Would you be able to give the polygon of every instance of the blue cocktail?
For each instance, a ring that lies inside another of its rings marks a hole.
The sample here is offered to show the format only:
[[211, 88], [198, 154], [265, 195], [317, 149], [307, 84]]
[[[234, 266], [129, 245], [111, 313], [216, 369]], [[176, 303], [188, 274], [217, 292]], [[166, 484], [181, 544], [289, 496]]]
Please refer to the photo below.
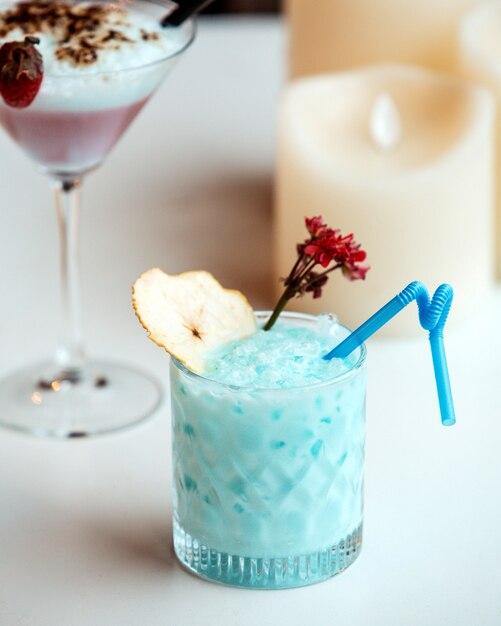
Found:
[[[356, 559], [360, 551], [362, 534], [366, 370], [364, 347], [359, 348], [346, 359], [335, 359], [326, 364], [320, 357], [350, 333], [332, 318], [286, 313], [270, 332], [261, 331], [235, 346], [228, 346], [213, 355], [203, 376], [195, 374], [173, 359], [171, 366], [174, 478], [174, 543], [177, 557], [194, 573], [221, 583], [256, 588], [281, 588], [305, 585], [320, 581], [342, 571]], [[264, 322], [269, 315], [258, 315], [258, 321]]]
[[288, 301], [311, 292], [318, 299], [332, 271], [338, 269], [350, 280], [364, 279], [370, 267], [362, 263], [367, 256], [351, 234], [346, 236], [325, 225], [320, 216], [304, 219], [309, 237], [297, 246], [297, 259], [284, 281], [284, 290], [272, 313], [255, 314], [243, 293], [223, 288], [207, 271], [187, 272], [172, 277], [155, 267], [138, 277], [133, 287], [133, 306], [150, 339], [171, 354], [174, 485], [174, 547], [180, 562], [197, 575], [221, 583], [245, 587], [274, 589], [301, 586], [321, 581], [345, 569], [359, 554], [362, 538], [365, 399], [366, 384], [365, 349], [363, 342], [413, 300], [417, 301], [421, 326], [428, 329], [443, 425], [456, 423], [442, 333], [452, 301], [452, 287], [442, 284], [430, 300], [426, 287], [418, 281], [411, 283], [352, 333], [332, 317], [282, 313]]

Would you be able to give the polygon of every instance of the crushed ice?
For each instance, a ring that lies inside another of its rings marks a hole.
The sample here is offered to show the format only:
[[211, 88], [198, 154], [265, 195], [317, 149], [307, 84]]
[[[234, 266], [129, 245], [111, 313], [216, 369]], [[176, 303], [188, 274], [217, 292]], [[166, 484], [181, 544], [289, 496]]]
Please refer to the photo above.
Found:
[[271, 331], [258, 330], [254, 335], [241, 341], [230, 344], [211, 352], [207, 357], [205, 376], [230, 385], [261, 388], [287, 388], [303, 386], [331, 379], [347, 371], [357, 359], [357, 353], [343, 360], [337, 359], [326, 361], [321, 358], [347, 336], [347, 332], [332, 315], [321, 315], [315, 325], [294, 325], [278, 322]]

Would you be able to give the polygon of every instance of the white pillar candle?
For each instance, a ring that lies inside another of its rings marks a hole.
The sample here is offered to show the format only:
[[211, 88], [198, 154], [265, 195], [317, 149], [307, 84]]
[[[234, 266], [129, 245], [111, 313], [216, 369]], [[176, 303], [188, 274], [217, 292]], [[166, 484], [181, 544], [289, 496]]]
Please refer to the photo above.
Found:
[[[327, 311], [335, 312], [342, 322], [352, 327], [362, 322], [412, 280], [422, 280], [432, 289], [440, 282], [451, 282], [457, 295], [452, 317], [459, 319], [473, 309], [492, 284], [493, 264], [492, 226], [493, 216], [493, 144], [494, 98], [484, 89], [413, 67], [389, 65], [298, 80], [288, 86], [280, 104], [276, 194], [276, 269], [279, 276], [286, 276], [295, 258], [295, 243], [305, 239], [304, 217], [321, 214], [328, 224], [347, 234], [353, 232], [366, 251], [372, 268], [365, 281], [348, 282], [338, 271], [334, 273], [321, 298], [313, 301], [310, 294], [292, 302], [290, 308], [317, 313]], [[387, 334], [417, 332], [419, 327], [415, 311], [407, 311], [385, 328]]]
[[478, 82], [490, 88], [496, 94], [498, 110], [496, 137], [497, 141], [496, 185], [497, 189], [497, 219], [496, 229], [497, 251], [497, 268], [498, 278], [501, 278], [501, 35], [501, 2], [496, 1], [486, 3], [466, 14], [461, 23], [459, 33], [459, 45], [462, 71], [465, 76]]
[[437, 70], [448, 71], [455, 70], [456, 64], [455, 44], [457, 27], [461, 14], [482, 0], [420, 0], [411, 4], [403, 0], [287, 0], [286, 4], [290, 31], [290, 74], [295, 77], [390, 61], [422, 65]]

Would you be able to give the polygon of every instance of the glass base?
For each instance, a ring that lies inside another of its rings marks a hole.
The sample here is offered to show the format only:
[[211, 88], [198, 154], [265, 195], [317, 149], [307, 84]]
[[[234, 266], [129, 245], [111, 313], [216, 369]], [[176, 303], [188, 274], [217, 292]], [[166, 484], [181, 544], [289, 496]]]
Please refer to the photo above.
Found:
[[216, 582], [227, 585], [258, 589], [283, 589], [304, 586], [320, 582], [341, 572], [354, 562], [360, 553], [362, 542], [362, 525], [336, 544], [317, 552], [295, 556], [286, 556], [282, 558], [255, 558], [232, 555], [215, 550], [201, 543], [187, 532], [174, 519], [174, 549], [177, 557], [181, 563], [197, 576]]
[[13, 373], [0, 381], [0, 426], [41, 437], [64, 438], [88, 437], [120, 430], [131, 426], [149, 417], [159, 406], [163, 396], [161, 386], [146, 374], [123, 365], [90, 361], [83, 370], [62, 370], [53, 363], [38, 364]]

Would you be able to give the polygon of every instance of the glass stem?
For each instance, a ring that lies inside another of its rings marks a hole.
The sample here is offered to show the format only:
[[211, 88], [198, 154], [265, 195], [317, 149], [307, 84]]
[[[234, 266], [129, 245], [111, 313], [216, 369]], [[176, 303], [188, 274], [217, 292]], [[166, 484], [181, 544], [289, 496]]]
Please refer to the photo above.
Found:
[[62, 330], [61, 343], [57, 353], [57, 360], [66, 375], [76, 379], [81, 378], [85, 359], [81, 322], [79, 265], [78, 250], [78, 235], [80, 200], [80, 179], [53, 180], [53, 186], [55, 197], [60, 241], [62, 320]]

